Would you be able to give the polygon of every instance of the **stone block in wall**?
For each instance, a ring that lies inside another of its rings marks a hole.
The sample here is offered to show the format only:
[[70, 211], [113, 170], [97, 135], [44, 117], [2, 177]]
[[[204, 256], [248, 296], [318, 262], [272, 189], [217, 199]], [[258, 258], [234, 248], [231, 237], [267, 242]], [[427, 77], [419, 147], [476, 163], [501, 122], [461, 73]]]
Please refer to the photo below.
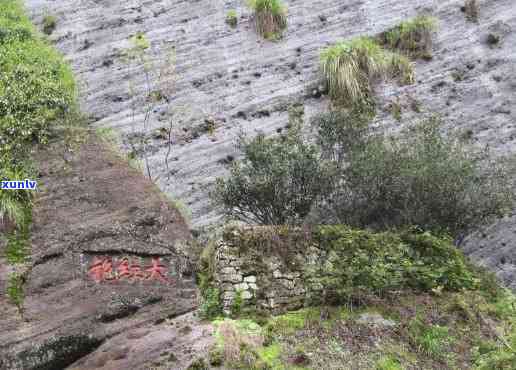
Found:
[[251, 276], [253, 275], [244, 277], [244, 281], [250, 283], [256, 283], [256, 276]]
[[290, 233], [290, 229], [285, 228], [261, 227], [233, 230], [225, 235], [216, 245], [218, 249], [215, 255], [215, 280], [222, 288], [224, 309], [229, 310], [234, 299], [236, 290], [240, 290], [244, 301], [244, 306], [253, 306], [257, 309], [266, 309], [274, 313], [282, 312], [289, 309], [302, 307], [306, 299], [307, 291], [303, 277], [304, 266], [319, 260], [317, 248], [308, 249], [305, 237], [295, 232], [286, 236], [287, 241], [282, 240], [282, 236], [276, 236], [276, 231]]

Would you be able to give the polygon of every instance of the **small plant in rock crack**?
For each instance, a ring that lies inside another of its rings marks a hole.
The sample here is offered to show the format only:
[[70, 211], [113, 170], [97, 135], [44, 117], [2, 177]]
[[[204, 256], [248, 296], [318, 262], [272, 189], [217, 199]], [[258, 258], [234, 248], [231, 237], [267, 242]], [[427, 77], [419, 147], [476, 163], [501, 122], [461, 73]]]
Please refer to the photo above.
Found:
[[249, 0], [249, 6], [254, 12], [254, 19], [257, 31], [260, 34], [267, 39], [280, 39], [283, 31], [287, 28], [287, 22], [286, 9], [280, 0]]
[[55, 29], [57, 24], [57, 20], [55, 16], [50, 15], [46, 15], [43, 19], [43, 32], [47, 35], [51, 35]]
[[226, 19], [226, 23], [232, 27], [236, 27], [238, 23], [238, 16], [236, 10], [232, 9], [227, 12]]
[[[129, 92], [131, 104], [131, 120], [132, 136], [146, 138], [151, 137], [151, 121], [152, 115], [156, 112], [159, 105], [168, 105], [170, 96], [174, 85], [173, 81], [175, 74], [175, 52], [173, 47], [166, 49], [165, 53], [166, 57], [160, 62], [152, 56], [152, 49], [151, 44], [142, 32], [138, 32], [130, 38], [131, 47], [125, 51], [124, 60], [126, 62], [128, 70], [128, 75], [134, 75], [134, 67], [142, 71], [144, 77], [143, 88], [143, 97], [139, 97], [139, 92], [136, 91], [136, 84], [131, 79], [129, 82]], [[150, 166], [149, 156], [151, 151], [152, 141], [145, 139], [131, 144], [133, 153], [139, 153], [143, 156], [144, 168], [149, 179], [154, 182], [158, 180], [159, 176], [153, 177]], [[168, 168], [168, 156], [170, 153], [170, 147], [164, 161]], [[171, 134], [173, 121], [170, 124], [169, 139]], [[171, 146], [171, 139], [166, 143]]]
[[18, 308], [18, 312], [23, 316], [24, 289], [24, 284], [25, 282], [24, 277], [16, 273], [12, 273], [8, 278], [6, 294], [12, 303]]

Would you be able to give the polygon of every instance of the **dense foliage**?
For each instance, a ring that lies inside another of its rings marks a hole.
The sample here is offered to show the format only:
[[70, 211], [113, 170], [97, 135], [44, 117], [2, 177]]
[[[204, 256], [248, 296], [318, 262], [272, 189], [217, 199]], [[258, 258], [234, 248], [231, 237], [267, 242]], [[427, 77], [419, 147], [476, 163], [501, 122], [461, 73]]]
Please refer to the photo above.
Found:
[[354, 135], [354, 128], [345, 122], [340, 124], [342, 138], [348, 134], [356, 138], [344, 158], [346, 165], [342, 164], [338, 182], [327, 208], [336, 218], [332, 221], [361, 227], [373, 227], [379, 229], [415, 225], [427, 230], [450, 233], [456, 236], [470, 228], [502, 214], [510, 209], [514, 199], [510, 169], [503, 160], [490, 160], [488, 152], [473, 149], [452, 135], [446, 137], [439, 132], [440, 122], [433, 119], [406, 130], [394, 137], [371, 134], [367, 136]]
[[[21, 0], [3, 0], [0, 9], [0, 180], [22, 180], [35, 177], [31, 156], [34, 144], [45, 144], [48, 140], [53, 127], [59, 121], [66, 122], [74, 111], [76, 94], [72, 73], [61, 57], [38, 33], [25, 15]], [[6, 243], [5, 253], [8, 263], [13, 264], [24, 263], [30, 253], [30, 229], [33, 193], [26, 190], [0, 190], [0, 226], [9, 232], [4, 234]], [[18, 308], [23, 314], [24, 277], [14, 272], [9, 278], [5, 293]], [[55, 19], [47, 16], [44, 21], [44, 31], [50, 34], [55, 27]]]
[[229, 216], [261, 224], [298, 224], [302, 222], [340, 224], [384, 230], [394, 227], [418, 226], [424, 230], [448, 233], [455, 237], [510, 210], [513, 201], [511, 162], [505, 159], [491, 159], [488, 151], [475, 149], [452, 134], [447, 137], [440, 132], [440, 121], [434, 118], [425, 121], [394, 136], [387, 136], [373, 132], [368, 126], [368, 117], [356, 112], [333, 111], [315, 117], [312, 122], [315, 132], [315, 143], [305, 143], [298, 131], [278, 138], [266, 138], [262, 135], [243, 145], [244, 159], [235, 163], [227, 180], [219, 180], [215, 196]]
[[216, 189], [213, 193], [215, 200], [223, 206], [228, 216], [243, 220], [265, 224], [296, 224], [301, 222], [308, 214], [314, 204], [318, 202], [329, 189], [330, 183], [330, 169], [319, 160], [319, 153], [315, 145], [305, 143], [298, 128], [292, 127], [287, 134], [267, 139], [262, 133], [249, 141], [242, 139], [240, 146], [244, 153], [244, 158], [240, 161], [235, 162], [231, 169], [231, 176], [227, 179], [218, 179]]
[[343, 226], [325, 226], [317, 229], [314, 236], [318, 246], [328, 252], [326, 263], [309, 273], [311, 283], [323, 287], [323, 294], [316, 293], [315, 297], [324, 299], [328, 302], [342, 302], [348, 299], [359, 299], [361, 295], [380, 295], [386, 292], [411, 288], [420, 291], [429, 291], [436, 289], [459, 290], [465, 288], [473, 288], [475, 284], [474, 276], [469, 270], [462, 255], [453, 245], [450, 239], [436, 237], [427, 232], [406, 231], [398, 234], [389, 232], [376, 234]]
[[[32, 144], [46, 142], [53, 124], [73, 109], [75, 98], [75, 87], [71, 72], [58, 53], [42, 39], [24, 14], [20, 0], [5, 0], [0, 9], [0, 179], [25, 179], [31, 175], [29, 158]], [[27, 208], [30, 208], [30, 195], [25, 191], [3, 191], [0, 195], [0, 218], [10, 220], [20, 225], [26, 221]]]

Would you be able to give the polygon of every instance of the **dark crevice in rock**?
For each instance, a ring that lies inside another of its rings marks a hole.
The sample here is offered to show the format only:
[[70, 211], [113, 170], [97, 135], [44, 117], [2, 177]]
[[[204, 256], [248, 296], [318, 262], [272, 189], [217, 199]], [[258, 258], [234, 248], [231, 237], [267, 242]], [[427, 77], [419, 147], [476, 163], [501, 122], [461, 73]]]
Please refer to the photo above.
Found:
[[51, 339], [40, 345], [25, 350], [13, 355], [7, 355], [2, 366], [8, 369], [39, 370], [52, 370], [63, 369], [72, 364], [79, 359], [92, 352], [102, 344], [102, 340], [86, 335], [71, 335]]

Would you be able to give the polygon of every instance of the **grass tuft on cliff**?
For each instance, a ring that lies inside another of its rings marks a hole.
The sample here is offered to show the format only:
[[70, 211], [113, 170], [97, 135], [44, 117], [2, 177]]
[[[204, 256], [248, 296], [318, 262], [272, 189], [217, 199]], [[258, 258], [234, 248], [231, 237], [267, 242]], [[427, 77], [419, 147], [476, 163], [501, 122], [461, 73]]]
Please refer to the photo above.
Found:
[[400, 52], [410, 57], [428, 59], [432, 58], [432, 32], [436, 30], [437, 26], [437, 20], [429, 16], [418, 16], [414, 18], [403, 22], [391, 29], [381, 34], [380, 37], [381, 42], [389, 48]]
[[403, 83], [411, 83], [414, 79], [413, 67], [408, 59], [402, 55], [387, 51], [371, 38], [367, 37], [359, 37], [348, 41], [340, 42], [322, 50], [320, 57], [321, 61], [321, 68], [328, 87], [329, 93], [332, 99], [346, 106], [369, 109], [373, 106], [372, 93], [372, 85], [374, 81], [390, 76], [398, 76]]
[[254, 17], [256, 28], [259, 34], [268, 39], [277, 39], [281, 37], [282, 33], [287, 27], [287, 15], [285, 6], [282, 4], [281, 0], [249, 0], [249, 6], [254, 12]]

